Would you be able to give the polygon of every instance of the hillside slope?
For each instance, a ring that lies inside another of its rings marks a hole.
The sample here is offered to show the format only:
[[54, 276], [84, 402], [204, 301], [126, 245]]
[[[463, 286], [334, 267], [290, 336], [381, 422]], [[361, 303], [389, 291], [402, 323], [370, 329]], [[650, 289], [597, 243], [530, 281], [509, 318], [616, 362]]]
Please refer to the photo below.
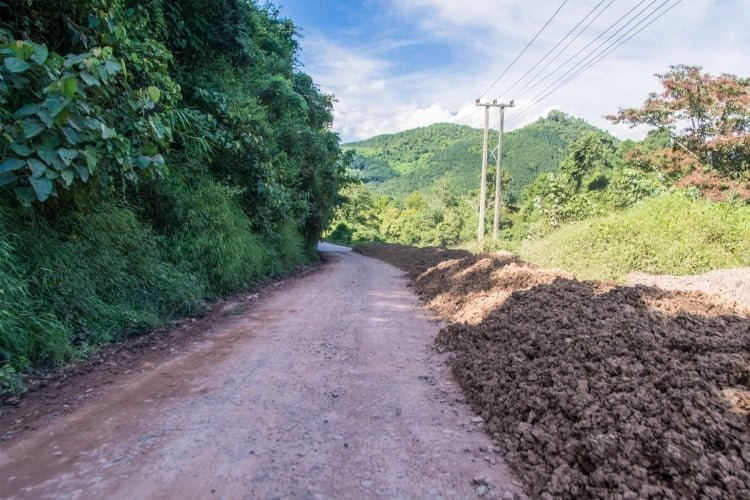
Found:
[[[443, 123], [378, 137], [343, 145], [356, 153], [354, 167], [361, 179], [377, 192], [401, 197], [411, 192], [428, 190], [438, 179], [445, 179], [453, 185], [458, 194], [466, 194], [477, 187], [481, 160], [482, 131], [468, 126]], [[601, 131], [582, 120], [553, 110], [548, 116], [522, 128], [506, 134], [504, 159], [510, 176], [507, 192], [511, 199], [518, 199], [524, 187], [531, 183], [540, 173], [557, 171], [559, 163], [565, 156], [571, 143], [587, 133]], [[496, 141], [496, 134], [492, 134], [491, 141]]]

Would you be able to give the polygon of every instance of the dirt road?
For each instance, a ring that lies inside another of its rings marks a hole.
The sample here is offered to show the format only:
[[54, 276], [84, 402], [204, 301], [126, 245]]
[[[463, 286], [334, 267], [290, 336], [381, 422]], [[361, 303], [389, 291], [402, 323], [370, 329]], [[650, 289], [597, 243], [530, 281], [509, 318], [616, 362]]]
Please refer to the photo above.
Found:
[[430, 349], [440, 326], [425, 315], [396, 268], [353, 253], [336, 253], [321, 272], [302, 278], [227, 318], [187, 354], [142, 373], [126, 375], [75, 412], [17, 438], [0, 451], [0, 497], [7, 498], [332, 498], [473, 498], [478, 493], [500, 498], [522, 493], [473, 414], [469, 411], [441, 356]]

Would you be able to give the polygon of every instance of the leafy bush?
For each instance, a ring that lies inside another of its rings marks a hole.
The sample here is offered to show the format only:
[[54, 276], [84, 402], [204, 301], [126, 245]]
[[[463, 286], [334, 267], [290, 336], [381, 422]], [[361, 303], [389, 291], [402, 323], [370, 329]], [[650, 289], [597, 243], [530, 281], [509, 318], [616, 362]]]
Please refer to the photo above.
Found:
[[679, 192], [641, 202], [628, 210], [565, 225], [543, 239], [522, 242], [519, 249], [520, 257], [543, 266], [564, 268], [584, 278], [620, 278], [633, 270], [659, 274], [689, 275], [716, 269], [750, 265], [750, 207], [693, 199]]
[[281, 265], [281, 270], [294, 268], [308, 261], [315, 255], [315, 251], [307, 245], [302, 234], [293, 221], [287, 221], [280, 226], [278, 241], [276, 241], [276, 257], [273, 261]]
[[343, 222], [338, 222], [332, 230], [328, 234], [326, 238], [327, 240], [342, 244], [349, 244], [352, 242], [353, 232], [351, 228], [347, 224]]
[[86, 183], [95, 175], [105, 181], [120, 178], [134, 179], [137, 171], [163, 167], [164, 160], [156, 147], [164, 145], [170, 133], [153, 110], [161, 95], [159, 88], [152, 85], [137, 92], [130, 89], [125, 76], [125, 67], [114, 55], [112, 46], [96, 47], [84, 53], [63, 56], [49, 51], [46, 45], [24, 40], [15, 40], [7, 30], [0, 30], [0, 101], [3, 133], [0, 137], [0, 149], [5, 153], [0, 164], [0, 186], [13, 187], [19, 202], [28, 207], [36, 200], [41, 202], [58, 193], [58, 188], [68, 188], [77, 183]]

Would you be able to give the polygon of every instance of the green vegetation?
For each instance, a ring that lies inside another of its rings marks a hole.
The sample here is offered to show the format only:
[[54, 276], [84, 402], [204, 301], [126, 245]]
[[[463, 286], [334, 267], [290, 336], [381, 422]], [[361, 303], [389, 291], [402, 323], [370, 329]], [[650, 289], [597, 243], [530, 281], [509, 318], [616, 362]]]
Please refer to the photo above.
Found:
[[623, 278], [628, 272], [638, 271], [660, 274], [696, 274], [719, 268], [750, 266], [750, 207], [692, 198], [682, 193], [674, 193], [643, 202], [627, 210], [568, 224], [539, 240], [525, 240], [518, 248], [519, 255], [525, 259], [543, 266], [561, 268], [572, 272], [582, 278]]
[[[675, 274], [695, 274], [718, 268], [750, 265], [750, 81], [733, 75], [711, 76], [696, 67], [676, 66], [658, 77], [665, 90], [650, 95], [642, 109], [623, 109], [610, 120], [637, 125], [650, 125], [653, 129], [643, 141], [619, 141], [605, 133], [558, 112], [507, 135], [505, 195], [501, 207], [501, 238], [497, 245], [474, 243], [478, 206], [476, 171], [480, 162], [481, 132], [470, 128], [443, 124], [350, 144], [357, 156], [357, 173], [366, 184], [347, 188], [342, 194], [347, 201], [337, 212], [330, 235], [344, 241], [381, 241], [417, 245], [460, 246], [471, 250], [509, 249], [538, 264], [568, 269], [583, 277], [619, 278], [632, 271]], [[494, 199], [494, 172], [489, 171], [489, 200]], [[487, 221], [487, 234], [491, 234], [491, 220]]]
[[[395, 134], [375, 137], [364, 141], [346, 144], [345, 148], [356, 152], [354, 166], [362, 181], [379, 194], [387, 194], [399, 199], [414, 191], [428, 193], [437, 181], [442, 180], [449, 183], [461, 197], [477, 189], [481, 159], [482, 131], [467, 126], [448, 124], [436, 124]], [[599, 130], [582, 120], [571, 117], [557, 111], [551, 111], [548, 116], [520, 129], [505, 134], [504, 156], [508, 171], [506, 201], [512, 204], [519, 199], [524, 188], [542, 172], [556, 172], [560, 161], [567, 155], [570, 144], [582, 136]], [[496, 134], [490, 140], [497, 141]]]
[[0, 390], [20, 391], [19, 374], [85, 355], [98, 345], [145, 332], [177, 316], [201, 311], [206, 300], [240, 289], [310, 260], [319, 233], [329, 224], [346, 173], [337, 135], [330, 132], [332, 96], [321, 94], [309, 76], [298, 70], [296, 27], [273, 8], [242, 0], [147, 0], [86, 0], [77, 2], [20, 0], [11, 6], [0, 3], [5, 22], [0, 30], [0, 341]]
[[436, 183], [432, 190], [426, 195], [419, 192], [412, 193], [400, 202], [386, 195], [374, 195], [366, 186], [359, 184], [348, 186], [340, 192], [346, 202], [336, 211], [331, 228], [326, 235], [327, 239], [343, 244], [377, 241], [395, 242], [410, 245], [432, 245], [447, 246], [456, 245], [471, 238], [476, 232], [478, 217], [472, 200], [459, 197], [448, 183], [443, 180]]

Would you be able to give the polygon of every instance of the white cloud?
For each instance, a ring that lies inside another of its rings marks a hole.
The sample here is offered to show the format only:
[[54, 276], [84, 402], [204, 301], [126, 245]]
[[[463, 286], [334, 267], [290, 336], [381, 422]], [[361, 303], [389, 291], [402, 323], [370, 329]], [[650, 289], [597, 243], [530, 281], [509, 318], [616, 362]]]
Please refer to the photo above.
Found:
[[[320, 35], [302, 39], [303, 57], [307, 70], [325, 91], [336, 94], [335, 127], [347, 141], [443, 121], [455, 121], [479, 127], [483, 113], [474, 107], [473, 99], [490, 84], [560, 4], [560, 0], [540, 0], [532, 3], [508, 0], [388, 0], [392, 13], [406, 19], [415, 19], [414, 28], [387, 42], [363, 42], [359, 45], [342, 45]], [[509, 111], [507, 123], [512, 127], [528, 123], [553, 108], [581, 117], [622, 137], [640, 137], [646, 132], [612, 124], [602, 117], [616, 112], [618, 107], [639, 106], [650, 91], [658, 90], [658, 82], [653, 73], [665, 72], [671, 64], [696, 64], [713, 73], [729, 72], [746, 76], [750, 65], [750, 31], [742, 21], [750, 10], [750, 0], [693, 0], [684, 2], [601, 62], [521, 116], [517, 113], [544, 85], [517, 100], [517, 109]], [[519, 97], [493, 95], [517, 79], [596, 4], [591, 2], [568, 2], [552, 24], [488, 97]], [[446, 61], [445, 65], [424, 70], [401, 71], [404, 62], [388, 59], [399, 52], [396, 48], [424, 39], [453, 45], [463, 54], [461, 61]], [[563, 62], [574, 49], [582, 47], [638, 2], [615, 3], [555, 64]]]

